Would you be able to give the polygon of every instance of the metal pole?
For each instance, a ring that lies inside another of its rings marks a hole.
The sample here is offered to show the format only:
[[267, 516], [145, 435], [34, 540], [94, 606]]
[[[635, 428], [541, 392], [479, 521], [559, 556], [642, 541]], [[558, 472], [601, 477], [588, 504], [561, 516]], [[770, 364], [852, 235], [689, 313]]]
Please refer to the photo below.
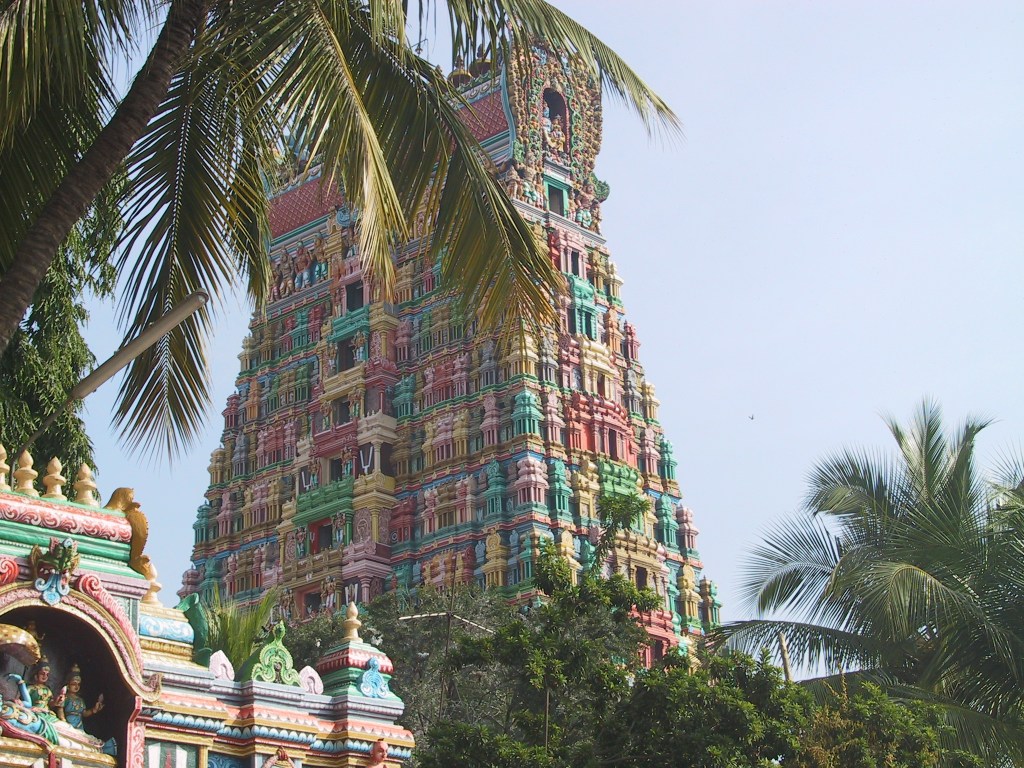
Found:
[[206, 291], [197, 290], [145, 329], [135, 338], [128, 342], [75, 386], [64, 403], [56, 410], [44, 419], [41, 425], [20, 447], [14, 455], [16, 461], [57, 418], [69, 408], [93, 392], [120, 370], [144, 351], [150, 347], [208, 302], [210, 297]]

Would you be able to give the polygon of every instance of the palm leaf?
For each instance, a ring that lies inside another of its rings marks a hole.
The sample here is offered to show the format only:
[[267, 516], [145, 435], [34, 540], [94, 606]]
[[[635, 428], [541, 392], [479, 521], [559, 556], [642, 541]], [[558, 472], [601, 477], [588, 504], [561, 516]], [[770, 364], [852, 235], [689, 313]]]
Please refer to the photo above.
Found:
[[890, 418], [889, 425], [898, 450], [896, 461], [875, 453], [846, 451], [823, 462], [811, 475], [811, 489], [803, 511], [771, 529], [749, 563], [745, 590], [762, 611], [795, 613], [804, 623], [789, 621], [789, 616], [770, 615], [765, 619], [731, 625], [722, 630], [730, 643], [749, 648], [773, 644], [776, 632], [784, 631], [797, 663], [817, 664], [889, 679], [886, 691], [941, 705], [958, 746], [988, 757], [1009, 755], [1007, 744], [1019, 744], [1024, 706], [1024, 537], [1024, 469], [1020, 461], [1005, 462], [999, 484], [989, 489], [974, 467], [974, 441], [989, 422], [970, 418], [951, 437], [944, 431], [938, 406], [925, 400], [907, 430]]
[[115, 51], [122, 54], [127, 51], [133, 34], [143, 19], [152, 19], [155, 3], [148, 2], [139, 3], [116, 0], [10, 0], [0, 12], [0, 149], [8, 147], [15, 137], [32, 123], [39, 109], [79, 103], [86, 94], [108, 105], [112, 103], [111, 77], [108, 67]]
[[[129, 158], [133, 190], [127, 216], [131, 223], [119, 267], [125, 289], [120, 309], [127, 336], [132, 336], [194, 291], [202, 288], [215, 298], [242, 273], [249, 273], [257, 299], [266, 283], [263, 248], [266, 230], [266, 205], [259, 173], [261, 156], [266, 152], [259, 130], [246, 125], [264, 115], [249, 102], [235, 80], [239, 73], [223, 64], [216, 51], [200, 45], [173, 80], [163, 105]], [[195, 439], [209, 403], [205, 340], [212, 327], [210, 311], [204, 307], [168, 334], [163, 341], [133, 360], [124, 378], [114, 419], [130, 447], [151, 450], [159, 445], [172, 456]]]
[[215, 591], [211, 603], [208, 607], [210, 626], [209, 647], [214, 651], [223, 651], [236, 671], [241, 669], [245, 662], [257, 649], [271, 623], [273, 613], [278, 601], [279, 593], [277, 589], [270, 589], [263, 593], [258, 602], [243, 606], [236, 602], [224, 602], [219, 590]]

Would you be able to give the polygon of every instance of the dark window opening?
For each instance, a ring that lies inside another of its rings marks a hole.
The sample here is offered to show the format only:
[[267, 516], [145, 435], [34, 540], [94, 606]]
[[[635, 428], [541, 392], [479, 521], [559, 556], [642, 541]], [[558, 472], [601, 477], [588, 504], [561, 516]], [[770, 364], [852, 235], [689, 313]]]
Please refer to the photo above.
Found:
[[335, 482], [344, 478], [344, 461], [340, 458], [334, 458], [330, 460], [329, 471], [329, 478], [331, 482]]
[[648, 587], [648, 577], [647, 570], [642, 567], [636, 567], [636, 586], [640, 589], [644, 589]]
[[361, 281], [358, 281], [346, 286], [346, 309], [349, 312], [362, 308], [364, 304], [363, 297], [363, 285]]
[[336, 355], [336, 368], [339, 373], [350, 369], [355, 365], [356, 361], [355, 353], [350, 339], [346, 339], [338, 343]]
[[347, 398], [339, 398], [332, 403], [332, 416], [333, 424], [338, 425], [348, 423], [351, 419], [351, 411], [350, 404]]
[[307, 617], [311, 617], [319, 612], [321, 604], [321, 597], [320, 593], [316, 591], [312, 591], [304, 596], [304, 601], [305, 613]]
[[550, 119], [552, 127], [557, 123], [563, 137], [568, 137], [567, 108], [563, 95], [554, 90], [549, 88], [544, 91], [543, 97], [544, 105], [547, 109], [547, 117]]
[[549, 211], [561, 216], [565, 216], [564, 201], [564, 195], [563, 190], [553, 186], [548, 186], [548, 207]]
[[326, 550], [331, 548], [333, 543], [333, 526], [330, 524], [325, 524], [318, 527], [317, 538], [317, 543], [318, 551]]

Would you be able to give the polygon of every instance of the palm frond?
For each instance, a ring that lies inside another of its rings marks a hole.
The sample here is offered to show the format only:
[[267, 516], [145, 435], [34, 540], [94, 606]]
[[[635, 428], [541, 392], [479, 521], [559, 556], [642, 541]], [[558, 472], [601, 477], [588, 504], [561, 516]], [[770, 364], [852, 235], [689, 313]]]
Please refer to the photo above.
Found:
[[0, 240], [0, 269], [8, 268], [28, 228], [65, 173], [77, 160], [83, 147], [100, 129], [98, 105], [86, 99], [76, 103], [47, 105], [36, 110], [34, 118], [26, 130], [17, 132], [4, 148], [0, 148], [0, 214], [0, 228], [5, 234]]
[[236, 671], [241, 669], [247, 660], [255, 651], [270, 625], [274, 609], [278, 601], [279, 593], [277, 589], [270, 589], [263, 594], [258, 602], [243, 606], [236, 602], [225, 602], [219, 592], [215, 590], [211, 604], [207, 607], [210, 620], [209, 646], [214, 651], [223, 651]]
[[713, 642], [724, 642], [727, 647], [738, 649], [754, 655], [766, 648], [778, 659], [779, 655], [778, 637], [780, 632], [785, 635], [788, 651], [795, 666], [810, 670], [821, 668], [828, 670], [845, 671], [876, 667], [883, 655], [892, 653], [892, 648], [885, 646], [862, 634], [814, 624], [782, 620], [753, 619], [726, 624], [713, 634]]
[[754, 605], [759, 612], [793, 609], [798, 606], [816, 603], [824, 597], [841, 556], [840, 543], [835, 534], [821, 518], [800, 516], [793, 517], [768, 529], [744, 565], [740, 594], [748, 605]]
[[[195, 290], [203, 289], [216, 298], [237, 279], [240, 267], [256, 277], [255, 285], [266, 284], [266, 270], [260, 266], [266, 229], [266, 204], [258, 171], [260, 150], [257, 129], [242, 129], [246, 122], [256, 120], [260, 113], [243, 101], [232, 68], [224, 67], [215, 52], [200, 45], [172, 81], [166, 99], [129, 158], [133, 191], [126, 218], [131, 222], [119, 267], [125, 291], [119, 308], [127, 336], [133, 336]], [[204, 307], [131, 363], [123, 381], [114, 420], [130, 447], [151, 451], [159, 446], [172, 456], [195, 439], [210, 401], [205, 342], [212, 328], [211, 311]]]
[[321, 158], [325, 185], [342, 181], [347, 193], [360, 206], [360, 255], [375, 286], [385, 297], [393, 294], [395, 277], [392, 259], [394, 246], [408, 238], [407, 219], [376, 131], [378, 126], [370, 115], [364, 99], [365, 77], [352, 67], [352, 25], [357, 15], [348, 4], [323, 4], [315, 0], [295, 0], [288, 14], [279, 14], [259, 28], [268, 60], [278, 63], [269, 95], [274, 109], [308, 150], [309, 159]]
[[957, 747], [984, 754], [986, 738], [1002, 748], [1019, 738], [1024, 701], [1024, 569], [1024, 497], [1021, 462], [1009, 461], [999, 485], [989, 488], [974, 467], [974, 444], [988, 420], [968, 419], [951, 437], [943, 430], [939, 406], [925, 400], [908, 430], [888, 419], [898, 450], [896, 463], [879, 454], [846, 451], [824, 462], [811, 474], [811, 488], [804, 511], [773, 528], [753, 558], [746, 592], [762, 598], [761, 609], [785, 610], [807, 620], [806, 624], [778, 621], [745, 622], [726, 628], [731, 643], [771, 643], [774, 633], [785, 630], [793, 656], [801, 663], [822, 663], [891, 677], [887, 690], [902, 684], [908, 697], [937, 703], [948, 718]]
[[81, 102], [83, 96], [90, 96], [108, 105], [112, 102], [111, 74], [108, 67], [113, 51], [124, 52], [141, 20], [151, 16], [155, 4], [150, 2], [138, 3], [120, 0], [11, 0], [0, 12], [0, 150], [9, 146], [17, 134], [25, 130], [34, 120], [38, 109]]
[[983, 758], [987, 765], [1000, 766], [1019, 764], [1024, 758], [1024, 722], [1019, 711], [1012, 715], [996, 717], [941, 694], [918, 686], [892, 683], [883, 687], [887, 694], [899, 700], [920, 703], [936, 707], [949, 727], [949, 733], [942, 735], [943, 746], [951, 750], [966, 750]]

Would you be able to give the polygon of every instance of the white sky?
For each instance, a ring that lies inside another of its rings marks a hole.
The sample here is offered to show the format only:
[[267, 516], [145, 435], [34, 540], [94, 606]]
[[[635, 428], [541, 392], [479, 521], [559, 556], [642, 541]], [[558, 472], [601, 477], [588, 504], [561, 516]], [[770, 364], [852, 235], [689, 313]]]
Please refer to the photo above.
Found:
[[[603, 212], [604, 233], [623, 280], [627, 317], [639, 328], [642, 361], [662, 403], [661, 420], [676, 448], [681, 487], [702, 531], [699, 544], [708, 575], [719, 582], [726, 620], [744, 617], [736, 591], [746, 554], [766, 524], [799, 505], [807, 473], [817, 459], [845, 445], [889, 446], [880, 413], [907, 419], [924, 395], [938, 399], [952, 425], [969, 413], [998, 417], [981, 441], [989, 466], [1024, 435], [1024, 404], [1019, 396], [1024, 364], [1014, 351], [1024, 312], [1019, 296], [1024, 272], [1024, 5], [1013, 2], [635, 2], [568, 0], [556, 2], [619, 52], [669, 103], [685, 123], [685, 139], [648, 142], [638, 120], [617, 106], [608, 107], [598, 173], [613, 189]], [[170, 468], [130, 460], [107, 428], [117, 383], [109, 383], [86, 402], [104, 498], [118, 485], [133, 486], [151, 522], [150, 553], [165, 583], [163, 602], [172, 604], [191, 550], [195, 509], [203, 500], [210, 451], [218, 445], [224, 401], [233, 388], [248, 312], [231, 299], [213, 350], [215, 393], [208, 436], [194, 453]], [[89, 336], [101, 360], [118, 341], [109, 309], [96, 308]]]

